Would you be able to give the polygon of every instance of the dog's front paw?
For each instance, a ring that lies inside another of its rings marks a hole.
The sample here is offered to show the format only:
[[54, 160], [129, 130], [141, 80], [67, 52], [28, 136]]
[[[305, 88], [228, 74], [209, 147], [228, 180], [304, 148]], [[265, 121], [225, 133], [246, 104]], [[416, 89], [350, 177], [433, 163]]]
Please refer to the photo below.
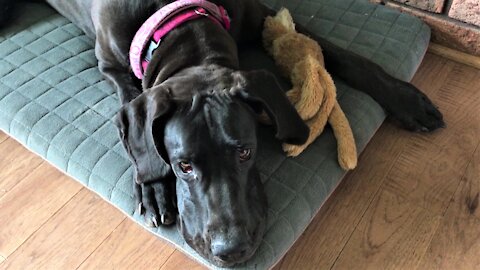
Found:
[[427, 96], [410, 84], [406, 83], [398, 87], [396, 91], [399, 95], [397, 99], [392, 99], [391, 105], [387, 109], [391, 116], [393, 118], [399, 122], [407, 130], [418, 132], [430, 132], [436, 130], [436, 129], [445, 127], [445, 123], [443, 119], [443, 115]]
[[149, 227], [157, 227], [161, 225], [170, 225], [174, 223], [176, 218], [176, 210], [173, 202], [176, 200], [173, 189], [168, 182], [160, 181], [146, 184], [138, 184], [134, 183], [134, 191], [137, 209], [136, 210], [139, 214], [144, 216], [145, 224]]

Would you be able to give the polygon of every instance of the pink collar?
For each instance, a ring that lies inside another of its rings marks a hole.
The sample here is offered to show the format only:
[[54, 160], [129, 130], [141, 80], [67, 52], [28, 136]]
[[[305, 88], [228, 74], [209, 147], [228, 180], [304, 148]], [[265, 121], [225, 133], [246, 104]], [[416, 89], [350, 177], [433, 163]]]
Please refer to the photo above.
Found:
[[[178, 0], [163, 7], [146, 20], [137, 32], [131, 44], [129, 56], [132, 69], [137, 78], [142, 79], [152, 53], [158, 46], [164, 36], [176, 27], [185, 22], [194, 19], [206, 17], [222, 25], [225, 29], [229, 30], [230, 26], [230, 19], [226, 11], [222, 6], [218, 6], [206, 0]], [[148, 51], [144, 53], [148, 43]]]

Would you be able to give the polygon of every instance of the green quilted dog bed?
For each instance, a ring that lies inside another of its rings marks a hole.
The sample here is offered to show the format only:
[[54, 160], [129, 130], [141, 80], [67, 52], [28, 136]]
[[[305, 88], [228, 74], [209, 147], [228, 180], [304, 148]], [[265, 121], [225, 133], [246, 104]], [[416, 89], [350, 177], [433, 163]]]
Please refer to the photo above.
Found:
[[[0, 129], [4, 131], [121, 210], [142, 225], [144, 220], [134, 213], [135, 207], [132, 192], [132, 168], [119, 140], [112, 118], [119, 108], [119, 102], [112, 88], [102, 77], [96, 66], [92, 40], [88, 38], [74, 25], [44, 4], [28, 4], [12, 27], [0, 31]], [[337, 163], [336, 143], [329, 129], [298, 158], [286, 158], [269, 128], [261, 128], [258, 165], [268, 196], [269, 207], [267, 232], [257, 253], [250, 261], [236, 267], [240, 269], [263, 269], [271, 267], [283, 256], [303, 231], [345, 174]], [[367, 0], [321, 0], [289, 1], [263, 0], [268, 5], [276, 9], [283, 5], [290, 9], [297, 23], [302, 25], [335, 43], [358, 53], [383, 66], [387, 71], [401, 79], [410, 80], [418, 66], [426, 50], [430, 35], [429, 29], [417, 19], [380, 6], [370, 4]], [[351, 124], [359, 151], [363, 150], [385, 117], [381, 108], [369, 97], [336, 80], [339, 100]], [[162, 228], [150, 230], [158, 236], [171, 242], [183, 251], [209, 267], [214, 268], [187, 246], [174, 227]], [[261, 50], [242, 54], [242, 61], [245, 67], [273, 66], [272, 62]]]

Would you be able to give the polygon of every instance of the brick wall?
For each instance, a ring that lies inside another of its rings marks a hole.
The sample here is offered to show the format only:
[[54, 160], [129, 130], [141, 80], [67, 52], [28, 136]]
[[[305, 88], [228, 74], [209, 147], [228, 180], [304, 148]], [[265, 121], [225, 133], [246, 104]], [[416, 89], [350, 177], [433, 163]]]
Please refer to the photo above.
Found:
[[475, 55], [480, 56], [480, 0], [370, 0], [370, 1], [398, 9], [403, 12], [409, 13], [421, 18], [432, 28], [432, 41], [449, 47]]

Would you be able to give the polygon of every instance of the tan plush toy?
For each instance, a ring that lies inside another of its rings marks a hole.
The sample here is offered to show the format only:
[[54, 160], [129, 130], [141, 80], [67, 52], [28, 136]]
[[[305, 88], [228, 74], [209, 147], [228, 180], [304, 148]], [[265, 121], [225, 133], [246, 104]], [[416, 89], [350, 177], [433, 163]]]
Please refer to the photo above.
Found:
[[290, 78], [293, 88], [286, 93], [288, 97], [302, 118], [310, 128], [310, 134], [306, 143], [300, 146], [296, 145], [284, 144], [283, 148], [288, 156], [297, 156], [322, 133], [327, 121], [331, 126], [337, 140], [338, 160], [341, 167], [346, 170], [354, 169], [357, 164], [357, 157], [355, 141], [348, 121], [338, 103], [336, 97], [336, 88], [331, 77], [324, 67], [324, 61], [322, 51], [317, 42], [302, 34], [296, 32], [292, 17], [287, 9], [282, 9], [273, 17], [267, 17], [264, 25], [263, 38], [264, 46], [271, 55], [285, 76]]

